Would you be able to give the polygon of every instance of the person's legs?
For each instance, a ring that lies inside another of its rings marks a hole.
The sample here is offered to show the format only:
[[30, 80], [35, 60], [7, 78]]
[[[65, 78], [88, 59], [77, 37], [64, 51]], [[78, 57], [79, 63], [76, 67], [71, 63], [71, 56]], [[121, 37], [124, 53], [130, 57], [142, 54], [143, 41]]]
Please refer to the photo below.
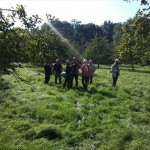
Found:
[[45, 74], [45, 82], [43, 83], [47, 84], [47, 76]]
[[117, 73], [116, 78], [116, 85], [117, 83], [118, 77], [119, 75]]
[[60, 85], [61, 83], [61, 73], [58, 74], [59, 80]]
[[64, 85], [63, 83], [63, 88], [67, 87], [66, 86], [67, 80], [67, 76], [65, 79]]
[[78, 87], [78, 75], [76, 73], [75, 77], [76, 87]]
[[50, 79], [50, 76], [49, 75], [45, 75], [45, 84], [49, 84], [48, 83]]
[[92, 79], [94, 78], [92, 77], [90, 77], [90, 84], [94, 83], [93, 82]]
[[87, 90], [87, 86], [88, 78], [86, 77], [82, 77], [82, 84], [84, 89]]
[[58, 73], [55, 73], [55, 84], [57, 84]]
[[117, 78], [115, 77], [113, 77], [113, 81], [112, 86], [115, 87], [116, 85]]
[[50, 80], [50, 75], [48, 75], [47, 80], [47, 84]]
[[89, 78], [87, 77], [85, 77], [85, 90], [87, 90]]
[[70, 88], [74, 87], [73, 86], [73, 84], [74, 74], [71, 74], [70, 77]]
[[117, 72], [116, 77], [113, 77], [113, 82], [112, 86], [114, 86], [115, 88], [118, 78], [119, 74]]
[[84, 89], [84, 77], [82, 75], [82, 83]]
[[70, 79], [68, 75], [67, 78], [67, 88], [70, 89]]

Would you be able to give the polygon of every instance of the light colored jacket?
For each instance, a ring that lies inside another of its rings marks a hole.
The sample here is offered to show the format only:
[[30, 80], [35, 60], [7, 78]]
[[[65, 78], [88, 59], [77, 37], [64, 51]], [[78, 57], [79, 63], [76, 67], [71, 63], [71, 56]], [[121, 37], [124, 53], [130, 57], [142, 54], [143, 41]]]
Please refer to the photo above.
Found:
[[93, 65], [88, 65], [89, 67], [89, 77], [93, 77], [94, 75], [95, 70], [95, 66], [92, 64]]
[[111, 73], [113, 77], [116, 77], [117, 73], [119, 73], [120, 69], [119, 71], [119, 66], [118, 69], [116, 63], [114, 63], [111, 67]]

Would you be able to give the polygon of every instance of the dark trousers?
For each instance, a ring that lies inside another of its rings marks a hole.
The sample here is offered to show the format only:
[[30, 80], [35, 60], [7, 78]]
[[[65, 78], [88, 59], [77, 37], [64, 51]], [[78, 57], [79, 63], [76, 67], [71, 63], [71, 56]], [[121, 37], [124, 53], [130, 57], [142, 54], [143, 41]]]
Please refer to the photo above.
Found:
[[113, 81], [112, 86], [114, 86], [115, 88], [118, 78], [119, 74], [116, 74], [116, 77], [113, 77]]
[[50, 79], [50, 75], [45, 75], [45, 84], [49, 84], [48, 83]]
[[82, 84], [84, 89], [87, 90], [89, 79], [88, 77], [83, 77], [82, 75]]
[[68, 75], [66, 75], [64, 85], [63, 83], [63, 88], [65, 88], [66, 87], [66, 83], [67, 84], [67, 88], [70, 89], [70, 76]]
[[57, 81], [59, 77], [59, 82], [61, 85], [61, 73], [55, 73], [55, 84], [57, 84]]
[[72, 74], [71, 76], [70, 85], [71, 89], [73, 85], [73, 81], [75, 77], [76, 87], [78, 87], [78, 74]]
[[92, 84], [93, 82], [93, 77], [89, 77], [89, 83]]

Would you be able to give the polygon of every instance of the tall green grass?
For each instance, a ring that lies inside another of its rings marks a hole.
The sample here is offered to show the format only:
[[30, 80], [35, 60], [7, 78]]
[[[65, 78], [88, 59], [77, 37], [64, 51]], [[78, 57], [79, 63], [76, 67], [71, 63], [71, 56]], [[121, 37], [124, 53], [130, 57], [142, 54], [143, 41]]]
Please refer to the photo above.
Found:
[[44, 84], [44, 75], [43, 68], [25, 65], [17, 70], [21, 79], [21, 80], [11, 75], [5, 75], [0, 78], [0, 150], [42, 150], [40, 149], [48, 150], [72, 150], [134, 150], [150, 150], [150, 102], [150, 68], [137, 66], [135, 72], [132, 72], [130, 68], [125, 65], [120, 67], [121, 73], [115, 88], [111, 87], [112, 81], [111, 75], [109, 74], [110, 66], [102, 66], [96, 70], [95, 76], [93, 80], [93, 84], [89, 86], [89, 90], [84, 92], [81, 82], [81, 75], [79, 78], [79, 87], [70, 90], [62, 88], [62, 85], [54, 85], [54, 76], [51, 76], [50, 83], [47, 85]]

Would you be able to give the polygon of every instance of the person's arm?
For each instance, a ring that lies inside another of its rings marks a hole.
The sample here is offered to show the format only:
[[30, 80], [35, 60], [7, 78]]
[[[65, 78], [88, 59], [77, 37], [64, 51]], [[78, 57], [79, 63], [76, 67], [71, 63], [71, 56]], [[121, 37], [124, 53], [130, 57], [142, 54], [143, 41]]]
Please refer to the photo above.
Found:
[[77, 65], [78, 69], [82, 68], [81, 67], [81, 66], [78, 62]]
[[85, 65], [82, 65], [81, 67], [82, 73], [84, 70]]

